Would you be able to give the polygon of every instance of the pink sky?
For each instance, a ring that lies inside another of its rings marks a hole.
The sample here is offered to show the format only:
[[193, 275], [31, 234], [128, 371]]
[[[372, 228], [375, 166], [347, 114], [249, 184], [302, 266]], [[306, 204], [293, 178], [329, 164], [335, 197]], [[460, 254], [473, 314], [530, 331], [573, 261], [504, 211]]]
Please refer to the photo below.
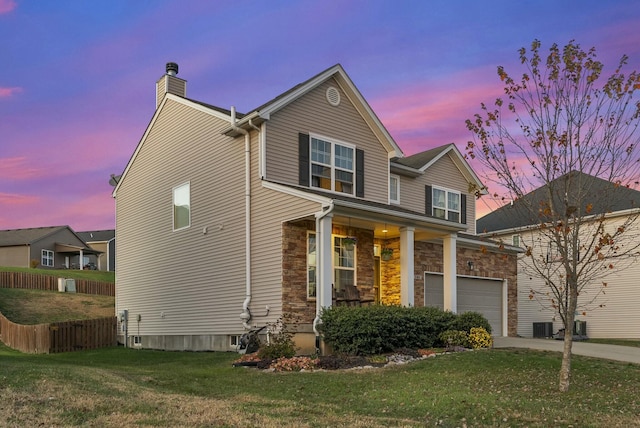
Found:
[[[154, 84], [169, 60], [180, 63], [180, 77], [187, 79], [189, 97], [226, 108], [235, 105], [242, 113], [250, 110], [336, 63], [341, 63], [406, 155], [453, 142], [462, 150], [471, 137], [463, 122], [478, 112], [480, 102], [492, 103], [502, 92], [495, 70], [499, 64], [518, 73], [518, 49], [537, 38], [546, 46], [554, 42], [562, 45], [575, 38], [584, 47], [596, 46], [601, 60], [610, 68], [625, 53], [631, 57], [628, 70], [640, 69], [640, 5], [635, 1], [609, 1], [589, 0], [579, 3], [542, 0], [535, 3], [500, 0], [490, 7], [478, 2], [420, 1], [393, 2], [378, 0], [329, 1], [324, 2], [277, 0], [252, 4], [201, 0], [136, 2], [122, 0], [43, 2], [0, 0], [0, 53], [4, 64], [0, 87], [0, 230], [68, 224], [77, 231], [115, 228], [115, 218], [109, 175], [121, 173], [154, 112]], [[489, 196], [476, 205], [481, 215], [495, 205]]]

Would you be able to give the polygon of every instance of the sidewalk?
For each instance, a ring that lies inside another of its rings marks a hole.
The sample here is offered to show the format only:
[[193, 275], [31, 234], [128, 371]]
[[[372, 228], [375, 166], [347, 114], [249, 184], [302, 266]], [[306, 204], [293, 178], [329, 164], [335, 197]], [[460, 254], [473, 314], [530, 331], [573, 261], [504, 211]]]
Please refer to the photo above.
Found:
[[[605, 344], [587, 343], [578, 341], [573, 343], [572, 354], [578, 355], [640, 364], [640, 348]], [[494, 348], [525, 348], [548, 351], [562, 352], [564, 343], [562, 340], [548, 339], [537, 339], [510, 337], [494, 337]]]

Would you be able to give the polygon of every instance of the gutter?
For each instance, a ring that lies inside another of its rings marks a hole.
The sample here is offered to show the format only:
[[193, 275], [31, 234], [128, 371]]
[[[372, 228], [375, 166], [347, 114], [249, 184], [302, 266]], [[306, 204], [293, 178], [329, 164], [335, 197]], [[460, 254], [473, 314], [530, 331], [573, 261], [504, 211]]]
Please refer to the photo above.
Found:
[[234, 105], [231, 108], [231, 128], [244, 136], [245, 146], [245, 238], [245, 272], [246, 284], [245, 299], [242, 306], [242, 312], [240, 316], [244, 328], [248, 330], [252, 328], [249, 323], [252, 318], [249, 306], [252, 297], [251, 286], [251, 186], [251, 176], [250, 137], [249, 132], [237, 126], [236, 121], [236, 111]]

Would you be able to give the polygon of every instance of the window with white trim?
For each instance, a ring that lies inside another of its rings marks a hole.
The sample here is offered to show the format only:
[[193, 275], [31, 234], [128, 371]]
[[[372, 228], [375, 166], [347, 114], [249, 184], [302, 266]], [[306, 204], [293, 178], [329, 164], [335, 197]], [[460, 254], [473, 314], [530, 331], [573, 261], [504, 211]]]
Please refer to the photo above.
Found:
[[350, 145], [323, 137], [312, 135], [310, 136], [311, 184], [312, 187], [320, 188], [340, 193], [345, 193], [350, 195], [354, 195], [354, 178], [355, 172], [354, 163], [355, 147]]
[[461, 207], [460, 201], [461, 199], [459, 192], [449, 190], [441, 188], [433, 187], [432, 212], [434, 217], [456, 222], [460, 223]]
[[173, 188], [173, 231], [189, 227], [190, 225], [190, 183], [188, 182]]
[[317, 296], [316, 291], [316, 253], [316, 234], [313, 232], [309, 232], [307, 242], [307, 298], [314, 298]]
[[400, 204], [400, 180], [399, 176], [395, 175], [390, 175], [389, 190], [389, 197], [390, 203]]
[[520, 235], [512, 235], [512, 242], [513, 246], [520, 247]]
[[43, 249], [41, 255], [41, 265], [44, 266], [49, 267], [53, 267], [54, 265], [54, 252], [49, 250]]
[[[333, 236], [333, 256], [334, 286], [336, 291], [345, 289], [346, 286], [356, 286], [356, 245], [351, 246], [345, 242], [347, 237]], [[317, 298], [317, 278], [316, 274], [317, 270], [317, 259], [316, 232], [308, 232], [307, 247], [307, 298]]]
[[344, 289], [349, 286], [355, 286], [355, 265], [356, 245], [347, 245], [346, 241], [347, 237], [336, 237], [334, 239], [334, 261], [333, 265], [334, 271], [334, 286], [336, 291]]

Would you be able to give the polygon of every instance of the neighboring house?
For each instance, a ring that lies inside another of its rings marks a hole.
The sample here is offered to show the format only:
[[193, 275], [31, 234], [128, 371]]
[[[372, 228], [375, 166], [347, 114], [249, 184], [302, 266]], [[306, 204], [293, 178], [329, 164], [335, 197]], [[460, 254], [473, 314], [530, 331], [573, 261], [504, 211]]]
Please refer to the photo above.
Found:
[[[629, 268], [619, 271], [613, 271], [606, 279], [607, 286], [604, 294], [597, 295], [601, 281], [584, 289], [578, 304], [596, 299], [588, 308], [578, 310], [575, 320], [586, 321], [586, 335], [593, 338], [640, 338], [640, 313], [637, 309], [640, 298], [638, 283], [640, 276], [640, 264], [636, 263]], [[536, 206], [548, 195], [545, 185], [479, 219], [476, 226], [479, 233], [510, 244], [533, 248], [533, 251], [543, 252], [541, 256], [551, 260], [555, 257], [553, 248], [537, 229], [540, 219], [532, 215], [525, 205]], [[546, 336], [550, 333], [556, 333], [562, 326], [561, 318], [553, 310], [544, 308], [534, 297], [537, 293], [551, 291], [544, 285], [544, 281], [527, 271], [527, 263], [524, 259], [519, 262], [518, 273], [518, 335], [526, 337], [539, 336]], [[589, 210], [590, 215], [606, 214], [606, 228], [616, 228], [630, 215], [637, 214], [640, 206], [640, 192], [583, 173], [575, 172], [570, 174], [573, 180], [582, 184], [578, 187], [595, 196], [593, 200], [583, 201], [592, 205]], [[624, 233], [632, 239], [640, 239], [640, 226], [636, 221], [635, 230], [629, 230]], [[559, 189], [566, 176], [562, 176], [551, 187]], [[572, 198], [563, 191], [561, 197]], [[542, 323], [551, 323], [547, 329]], [[534, 334], [534, 322], [537, 328]]]
[[115, 188], [118, 273], [116, 281], [116, 310], [122, 320], [126, 311], [128, 323], [121, 323], [121, 341], [147, 348], [197, 350], [233, 350], [244, 329], [274, 322], [283, 315], [296, 318], [296, 341], [303, 351], [316, 348], [318, 337], [315, 330], [322, 308], [345, 302], [436, 306], [455, 311], [479, 310], [488, 317], [496, 335], [516, 334], [516, 249], [475, 237], [475, 197], [483, 185], [453, 144], [406, 157], [340, 65], [333, 66], [245, 115], [186, 98], [186, 81], [176, 77], [177, 65], [170, 62], [156, 86], [157, 109]]
[[46, 227], [8, 230], [0, 231], [0, 266], [21, 267], [56, 268], [54, 269], [69, 268], [83, 269], [82, 259], [88, 255], [97, 255], [101, 252], [90, 248], [82, 238], [68, 226], [56, 226], [54, 227]]
[[93, 269], [104, 271], [115, 271], [115, 229], [105, 230], [78, 232], [77, 233], [91, 248], [100, 252], [97, 254], [91, 254], [86, 256], [83, 265], [88, 266]]

